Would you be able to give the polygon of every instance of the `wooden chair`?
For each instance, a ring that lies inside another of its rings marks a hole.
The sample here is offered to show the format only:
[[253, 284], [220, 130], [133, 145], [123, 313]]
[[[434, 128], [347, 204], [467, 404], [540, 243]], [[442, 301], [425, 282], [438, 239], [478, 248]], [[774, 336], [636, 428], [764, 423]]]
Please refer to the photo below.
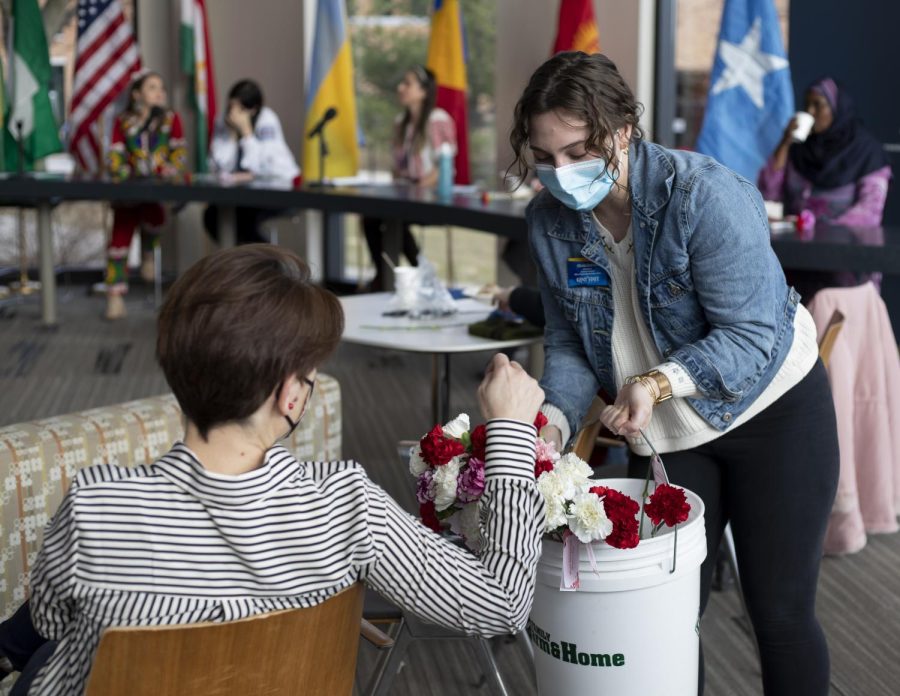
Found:
[[583, 420], [581, 428], [577, 434], [572, 450], [577, 456], [585, 461], [590, 462], [594, 449], [598, 446], [610, 448], [622, 448], [627, 446], [625, 441], [613, 438], [600, 436], [600, 432], [603, 426], [599, 418], [600, 413], [607, 404], [603, 399], [596, 396]]
[[299, 694], [329, 696], [352, 694], [357, 659], [364, 592], [363, 586], [358, 584], [311, 608], [285, 610], [230, 622], [150, 627], [124, 627], [103, 631], [84, 696], [174, 696], [186, 694], [193, 696], [222, 696], [234, 694]]
[[835, 310], [832, 315], [819, 343], [819, 355], [824, 365], [828, 367], [830, 358], [836, 339], [842, 328], [845, 320], [844, 316], [840, 311]]

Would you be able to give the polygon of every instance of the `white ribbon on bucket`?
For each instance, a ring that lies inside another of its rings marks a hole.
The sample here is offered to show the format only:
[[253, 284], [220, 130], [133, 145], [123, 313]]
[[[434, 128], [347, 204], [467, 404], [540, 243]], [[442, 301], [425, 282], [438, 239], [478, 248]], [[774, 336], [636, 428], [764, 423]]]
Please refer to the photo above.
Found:
[[575, 535], [568, 530], [563, 533], [563, 547], [562, 570], [560, 581], [560, 591], [575, 591], [579, 589], [580, 585], [579, 575], [580, 553], [580, 549], [581, 543]]

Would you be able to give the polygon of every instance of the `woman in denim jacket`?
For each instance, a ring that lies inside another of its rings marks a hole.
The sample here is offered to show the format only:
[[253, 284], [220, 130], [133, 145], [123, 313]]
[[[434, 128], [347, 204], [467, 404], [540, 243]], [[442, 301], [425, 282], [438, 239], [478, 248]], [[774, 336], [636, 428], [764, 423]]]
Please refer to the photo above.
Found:
[[615, 66], [606, 56], [571, 52], [554, 56], [535, 72], [516, 107], [511, 143], [522, 174], [532, 160], [544, 188], [526, 212], [546, 317], [544, 377], [546, 436], [568, 443], [599, 390], [616, 397], [601, 413], [602, 423], [627, 439], [632, 452], [632, 475], [644, 477], [652, 444], [664, 457], [671, 480], [700, 494], [705, 503], [708, 553], [701, 572], [701, 613], [706, 606], [716, 554], [726, 523], [731, 522], [746, 601], [758, 641], [765, 693], [798, 696], [828, 693], [829, 658], [825, 637], [815, 617], [815, 592], [824, 534], [836, 486], [839, 458], [834, 413], [826, 372], [818, 359], [815, 325], [786, 280], [770, 245], [767, 221], [760, 195], [753, 185], [708, 157], [667, 149], [645, 141], [639, 124], [640, 108]]

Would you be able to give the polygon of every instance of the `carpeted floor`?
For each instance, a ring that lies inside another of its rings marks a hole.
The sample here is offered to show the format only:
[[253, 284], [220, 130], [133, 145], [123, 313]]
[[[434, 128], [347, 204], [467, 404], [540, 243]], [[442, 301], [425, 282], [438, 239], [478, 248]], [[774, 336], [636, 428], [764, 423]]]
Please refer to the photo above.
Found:
[[[84, 288], [61, 288], [60, 326], [51, 332], [40, 328], [38, 301], [0, 306], [0, 424], [19, 422], [165, 392], [165, 382], [154, 360], [154, 311], [145, 291], [138, 288], [129, 297], [129, 318], [113, 325], [101, 319], [103, 299], [88, 297]], [[900, 535], [872, 536], [866, 549], [850, 557], [824, 559], [818, 595], [818, 613], [830, 643], [832, 663], [832, 693], [841, 696], [888, 696], [900, 693]], [[397, 458], [397, 441], [419, 437], [430, 425], [430, 360], [426, 357], [346, 345], [324, 369], [342, 382], [344, 410], [344, 455], [363, 461], [371, 476], [407, 507], [414, 503], [412, 481]], [[735, 591], [715, 592], [702, 625], [709, 696], [749, 696], [762, 693], [754, 647], [739, 622], [740, 606]], [[488, 692], [473, 670], [474, 654], [465, 640], [442, 643], [431, 642], [413, 646], [404, 667], [395, 678], [393, 693], [414, 696], [437, 696]], [[494, 646], [502, 673], [512, 696], [536, 694], [531, 663], [523, 642], [499, 641]], [[477, 354], [453, 358], [453, 410], [476, 413], [474, 397], [480, 371], [489, 355]], [[357, 681], [364, 685], [375, 656], [373, 648], [362, 646]]]

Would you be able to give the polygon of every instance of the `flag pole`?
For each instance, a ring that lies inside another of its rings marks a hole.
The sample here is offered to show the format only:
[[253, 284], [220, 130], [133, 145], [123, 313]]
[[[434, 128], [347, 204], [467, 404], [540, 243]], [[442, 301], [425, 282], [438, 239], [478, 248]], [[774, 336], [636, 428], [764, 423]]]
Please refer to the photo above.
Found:
[[[11, 291], [23, 296], [27, 296], [40, 291], [41, 287], [39, 282], [30, 281], [28, 277], [28, 270], [25, 209], [21, 204], [18, 209], [17, 223], [18, 233], [19, 277], [19, 281], [10, 285]], [[20, 119], [15, 122], [17, 133], [17, 147], [18, 151], [17, 166], [17, 176], [24, 176], [24, 162], [23, 123]]]
[[[30, 295], [40, 290], [40, 283], [35, 283], [29, 280], [28, 271], [25, 209], [20, 204], [18, 208], [17, 223], [17, 234], [19, 265], [19, 281], [10, 284], [10, 291], [22, 296]], [[17, 154], [16, 175], [20, 177], [24, 175], [24, 139], [23, 132], [24, 124], [21, 120], [17, 120], [14, 125], [16, 130], [15, 137], [17, 145]], [[15, 61], [15, 45], [16, 17], [11, 13], [10, 18], [10, 31], [8, 37], [7, 55], [8, 61]], [[9, 71], [10, 83], [10, 94], [16, 95], [16, 72], [12, 64]]]

